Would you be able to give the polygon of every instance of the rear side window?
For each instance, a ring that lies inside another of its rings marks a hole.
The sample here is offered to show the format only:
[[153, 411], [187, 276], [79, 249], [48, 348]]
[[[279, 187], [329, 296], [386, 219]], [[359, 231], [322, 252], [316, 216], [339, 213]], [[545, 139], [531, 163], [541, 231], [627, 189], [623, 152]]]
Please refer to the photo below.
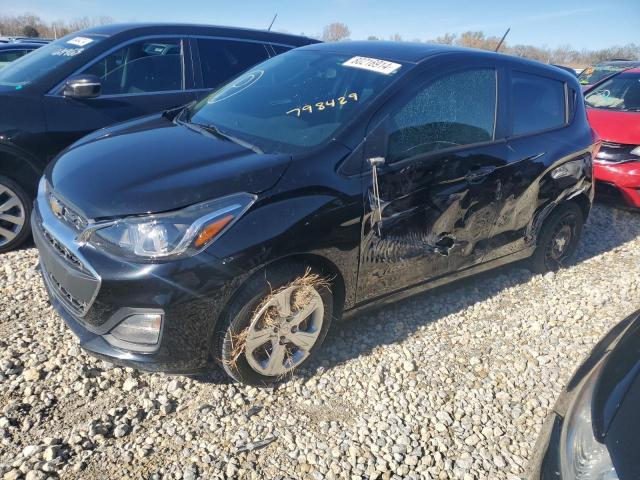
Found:
[[560, 127], [565, 124], [566, 115], [565, 86], [563, 82], [542, 76], [521, 72], [513, 71], [511, 77], [511, 99], [513, 135], [520, 135]]
[[95, 75], [99, 77], [102, 83], [102, 95], [108, 95], [141, 93], [183, 90], [183, 52], [181, 40], [176, 38], [156, 39], [137, 42], [131, 44], [108, 55], [85, 69], [82, 73]]
[[259, 43], [228, 40], [204, 39], [197, 40], [204, 86], [206, 88], [213, 88], [244, 71], [248, 68], [267, 59], [268, 55], [265, 45]]
[[389, 160], [393, 162], [417, 155], [445, 149], [494, 140], [497, 99], [497, 77], [495, 69], [473, 69], [447, 75], [429, 84], [391, 117], [391, 132], [389, 138]]

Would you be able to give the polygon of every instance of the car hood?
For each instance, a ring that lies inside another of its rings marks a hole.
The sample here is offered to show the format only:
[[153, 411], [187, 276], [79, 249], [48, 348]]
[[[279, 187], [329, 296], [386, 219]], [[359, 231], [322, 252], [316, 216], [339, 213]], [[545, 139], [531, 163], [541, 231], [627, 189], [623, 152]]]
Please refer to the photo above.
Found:
[[588, 108], [587, 113], [590, 124], [603, 141], [626, 144], [640, 145], [640, 112], [629, 112], [608, 110], [602, 109]]
[[259, 154], [235, 143], [196, 131], [182, 124], [178, 124], [161, 115], [153, 115], [97, 131], [85, 137], [68, 148], [48, 167], [45, 175], [56, 194], [89, 218], [95, 219], [169, 211], [204, 201], [239, 192], [259, 193], [272, 187], [283, 174], [291, 160], [291, 156], [283, 155]]

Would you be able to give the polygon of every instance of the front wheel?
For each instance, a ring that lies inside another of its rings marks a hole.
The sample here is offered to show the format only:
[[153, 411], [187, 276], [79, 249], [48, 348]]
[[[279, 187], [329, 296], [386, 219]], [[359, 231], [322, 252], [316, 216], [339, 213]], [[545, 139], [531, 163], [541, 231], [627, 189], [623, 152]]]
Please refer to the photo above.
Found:
[[538, 274], [556, 270], [567, 265], [575, 253], [581, 234], [584, 221], [583, 213], [579, 206], [574, 203], [567, 203], [556, 208], [545, 221], [538, 237], [536, 249], [531, 259], [531, 269]]
[[0, 253], [6, 252], [15, 248], [22, 244], [29, 236], [30, 230], [29, 220], [31, 212], [31, 198], [20, 185], [11, 179], [0, 175]]
[[214, 345], [214, 354], [219, 360], [227, 374], [239, 382], [259, 386], [267, 386], [286, 378], [311, 357], [323, 342], [331, 323], [333, 308], [333, 297], [329, 281], [320, 274], [301, 265], [288, 265], [271, 269], [249, 281], [232, 302], [218, 329]]

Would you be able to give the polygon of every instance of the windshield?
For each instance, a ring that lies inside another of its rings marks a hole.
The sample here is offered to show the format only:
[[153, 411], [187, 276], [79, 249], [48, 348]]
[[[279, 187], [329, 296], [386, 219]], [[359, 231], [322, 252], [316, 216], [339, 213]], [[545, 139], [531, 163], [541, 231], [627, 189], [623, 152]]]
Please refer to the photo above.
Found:
[[204, 126], [214, 127], [219, 134], [242, 140], [267, 153], [295, 153], [320, 145], [342, 126], [351, 120], [407, 67], [398, 63], [364, 57], [316, 51], [291, 51], [268, 60], [241, 75], [196, 104], [185, 116], [190, 122]]
[[619, 65], [606, 65], [602, 66], [589, 67], [587, 68], [577, 77], [581, 85], [592, 85], [605, 78], [613, 74], [621, 71], [630, 67]]
[[105, 37], [87, 34], [83, 35], [73, 34], [43, 46], [27, 55], [16, 60], [0, 71], [0, 85], [20, 88], [34, 81], [92, 47]]
[[627, 72], [619, 74], [612, 78], [604, 82], [586, 95], [585, 102], [588, 107], [597, 108], [626, 111], [640, 111], [640, 73], [635, 73]]

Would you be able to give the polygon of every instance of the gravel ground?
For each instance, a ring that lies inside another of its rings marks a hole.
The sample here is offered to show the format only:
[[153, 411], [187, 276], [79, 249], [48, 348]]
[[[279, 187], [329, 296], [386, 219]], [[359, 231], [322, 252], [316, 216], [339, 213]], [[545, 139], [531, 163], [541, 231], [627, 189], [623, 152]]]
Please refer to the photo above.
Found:
[[200, 379], [141, 373], [95, 360], [79, 349], [74, 338], [49, 305], [36, 267], [37, 253], [33, 247], [0, 256], [0, 474], [4, 479], [77, 478], [372, 478], [471, 478], [510, 479], [524, 475], [538, 432], [557, 395], [583, 357], [608, 329], [640, 306], [640, 215], [597, 205], [586, 227], [576, 264], [556, 274], [534, 276], [517, 264], [427, 293], [335, 326], [315, 362], [278, 389], [259, 389], [231, 384], [218, 371]]

